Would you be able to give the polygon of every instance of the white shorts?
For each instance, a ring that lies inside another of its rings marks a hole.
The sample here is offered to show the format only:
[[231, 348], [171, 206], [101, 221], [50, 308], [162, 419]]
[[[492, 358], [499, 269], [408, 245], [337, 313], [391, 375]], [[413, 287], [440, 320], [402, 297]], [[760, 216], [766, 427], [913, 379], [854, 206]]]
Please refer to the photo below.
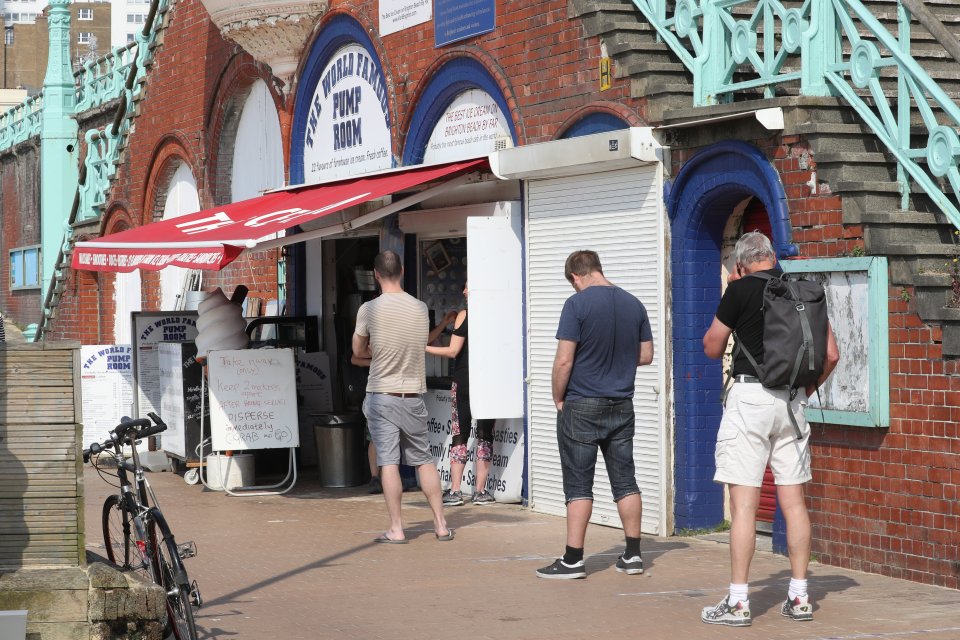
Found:
[[[746, 486], [761, 487], [766, 465], [770, 465], [777, 485], [792, 485], [803, 484], [811, 479], [809, 439], [810, 429], [803, 414], [808, 401], [804, 391], [800, 389], [791, 403], [788, 390], [768, 389], [757, 383], [736, 382], [729, 393], [718, 433], [715, 457], [716, 465], [715, 482]], [[793, 412], [803, 437], [799, 441], [787, 411]]]

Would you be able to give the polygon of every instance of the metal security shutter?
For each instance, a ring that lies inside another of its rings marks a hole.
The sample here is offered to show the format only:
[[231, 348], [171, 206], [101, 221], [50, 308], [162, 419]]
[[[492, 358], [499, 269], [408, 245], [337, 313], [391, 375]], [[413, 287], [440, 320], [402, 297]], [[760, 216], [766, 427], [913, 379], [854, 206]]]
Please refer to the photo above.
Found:
[[[651, 321], [655, 347], [654, 363], [638, 370], [635, 400], [637, 426], [634, 447], [638, 483], [643, 494], [642, 532], [659, 536], [668, 532], [668, 469], [664, 423], [664, 345], [664, 227], [662, 203], [662, 171], [658, 165], [569, 177], [527, 181], [528, 320], [530, 501], [534, 510], [561, 515], [566, 514], [556, 433], [556, 413], [551, 394], [551, 371], [556, 348], [555, 335], [563, 303], [574, 291], [563, 275], [564, 261], [572, 250], [591, 249], [599, 253], [608, 280], [637, 296], [645, 305]], [[594, 491], [593, 523], [621, 526], [601, 456], [598, 457]]]

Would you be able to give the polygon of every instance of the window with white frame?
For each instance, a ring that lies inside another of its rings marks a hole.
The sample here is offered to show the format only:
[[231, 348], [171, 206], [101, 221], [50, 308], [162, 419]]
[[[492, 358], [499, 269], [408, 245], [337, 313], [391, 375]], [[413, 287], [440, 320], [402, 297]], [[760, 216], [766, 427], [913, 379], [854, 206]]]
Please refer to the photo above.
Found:
[[88, 8], [84, 9], [78, 9], [78, 20], [86, 21], [93, 20], [93, 10]]
[[128, 33], [126, 34], [127, 38], [127, 42], [129, 43], [134, 41], [135, 39], [135, 35], [137, 34], [132, 33]]
[[39, 275], [40, 271], [40, 249], [39, 245], [11, 249], [10, 254], [10, 283], [11, 289], [27, 289], [40, 287]]
[[127, 14], [127, 22], [134, 24], [144, 24], [146, 16], [143, 14]]
[[4, 29], [4, 44], [9, 46], [14, 44], [14, 31], [12, 27], [8, 27]]
[[89, 44], [91, 41], [93, 33], [89, 32], [78, 32], [78, 44]]

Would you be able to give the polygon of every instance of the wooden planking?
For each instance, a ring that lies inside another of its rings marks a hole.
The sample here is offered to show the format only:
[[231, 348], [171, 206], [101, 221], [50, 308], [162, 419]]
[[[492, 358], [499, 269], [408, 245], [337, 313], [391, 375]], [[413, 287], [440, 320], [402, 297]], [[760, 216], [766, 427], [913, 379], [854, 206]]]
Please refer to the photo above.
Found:
[[79, 343], [30, 343], [0, 345], [0, 567], [6, 569], [37, 565], [78, 566], [83, 560], [82, 502], [81, 463], [79, 459], [79, 396], [78, 392]]

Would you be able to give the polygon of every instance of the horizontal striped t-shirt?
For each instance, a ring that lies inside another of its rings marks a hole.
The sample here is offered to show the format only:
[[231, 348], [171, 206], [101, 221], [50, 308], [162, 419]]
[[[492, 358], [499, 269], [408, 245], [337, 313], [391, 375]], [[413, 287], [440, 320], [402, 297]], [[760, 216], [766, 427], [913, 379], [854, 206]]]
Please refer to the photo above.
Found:
[[417, 393], [422, 394], [426, 392], [425, 372], [425, 351], [429, 330], [428, 310], [425, 304], [406, 293], [383, 293], [377, 298], [362, 305], [358, 312], [355, 331], [357, 335], [369, 337], [372, 360], [366, 388], [367, 392], [394, 393]]

